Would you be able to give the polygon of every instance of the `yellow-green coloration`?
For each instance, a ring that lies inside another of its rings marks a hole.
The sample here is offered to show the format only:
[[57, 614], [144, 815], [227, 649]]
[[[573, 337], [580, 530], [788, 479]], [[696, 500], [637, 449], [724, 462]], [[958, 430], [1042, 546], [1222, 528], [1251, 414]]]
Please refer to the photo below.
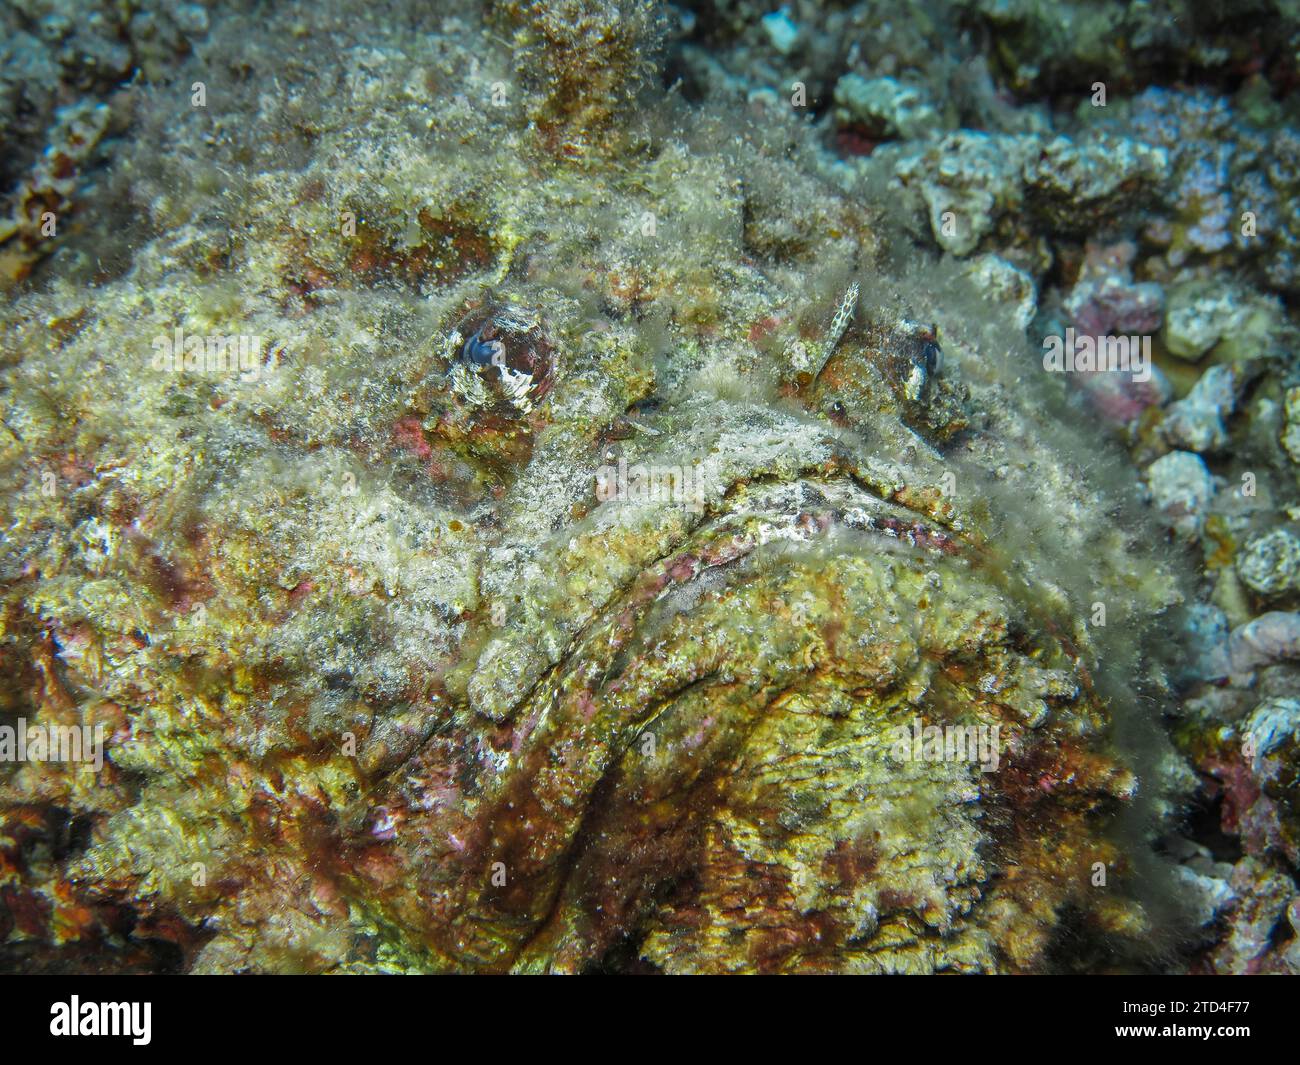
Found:
[[[1122, 949], [1155, 934], [1139, 896], [1159, 879], [1130, 865], [1163, 813], [1168, 776], [1141, 724], [1148, 710], [1115, 678], [1149, 678], [1142, 639], [1178, 588], [1124, 505], [1132, 485], [1051, 417], [1050, 385], [1029, 384], [1013, 308], [988, 301], [944, 265], [890, 266], [878, 206], [814, 179], [812, 130], [792, 117], [753, 123], [672, 103], [636, 122], [619, 87], [654, 31], [648, 5], [631, 4], [621, 25], [596, 26], [591, 5], [499, 5], [491, 24], [537, 60], [514, 81], [510, 50], [480, 28], [458, 37], [369, 28], [368, 48], [342, 47], [332, 6], [267, 17], [311, 85], [278, 105], [215, 67], [208, 92], [228, 110], [223, 138], [186, 127], [184, 161], [125, 144], [105, 180], [131, 186], [149, 230], [123, 274], [90, 284], [73, 254], [2, 312], [0, 711], [42, 722], [111, 722], [106, 769], [97, 782], [57, 764], [0, 767], [0, 855], [17, 854], [33, 820], [56, 808], [89, 826], [81, 847], [35, 871], [5, 861], [0, 876], [49, 921], [11, 934], [49, 945], [97, 941], [103, 907], [124, 906], [197, 971], [582, 970], [615, 953], [667, 971], [1032, 970], [1048, 966], [1063, 912]], [[552, 392], [531, 409], [495, 423], [445, 387], [449, 328], [489, 302], [539, 308], [563, 361]], [[151, 345], [180, 327], [188, 334], [250, 334], [281, 345], [247, 374], [156, 370]], [[1000, 767], [890, 757], [892, 730], [914, 720], [998, 729]], [[618, 461], [697, 476], [697, 500], [597, 498], [597, 470]], [[836, 300], [856, 284], [866, 300], [813, 383], [784, 355], [793, 333], [816, 352]], [[904, 319], [938, 323], [948, 365], [921, 388], [905, 386], [922, 347]], [[201, 196], [183, 177], [198, 165], [230, 178]], [[1089, 891], [1093, 863], [1110, 865], [1112, 891]], [[150, 97], [144, 124], [167, 125], [168, 103]], [[592, 62], [592, 40], [614, 50], [612, 73]], [[1107, 629], [1087, 624], [1096, 598], [1111, 605]]]
[[645, 0], [631, 0], [614, 8], [595, 0], [496, 0], [489, 5], [492, 22], [510, 37], [518, 70], [528, 91], [527, 111], [547, 152], [562, 158], [579, 159], [620, 135], [614, 127], [619, 118], [626, 117], [639, 89], [656, 75], [655, 57], [665, 18], [657, 6]]

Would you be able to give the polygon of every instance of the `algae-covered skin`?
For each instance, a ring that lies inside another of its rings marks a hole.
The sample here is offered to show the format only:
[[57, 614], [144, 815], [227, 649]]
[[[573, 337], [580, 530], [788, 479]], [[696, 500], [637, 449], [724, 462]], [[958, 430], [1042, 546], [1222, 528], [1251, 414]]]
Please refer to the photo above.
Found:
[[[698, 102], [665, 85], [677, 9], [574, 1], [383, 9], [333, 2], [215, 18], [189, 57], [133, 90], [126, 136], [110, 141], [69, 231], [0, 312], [3, 377], [0, 722], [105, 728], [103, 768], [31, 759], [0, 764], [0, 956], [10, 968], [286, 972], [1014, 972], [1165, 966], [1190, 896], [1155, 845], [1188, 793], [1188, 767], [1156, 727], [1171, 698], [1164, 662], [1190, 567], [1142, 500], [1131, 455], [1094, 432], [1026, 335], [1038, 275], [1010, 203], [1056, 234], [1110, 222], [1171, 176], [1163, 148], [1117, 139], [1005, 133], [1006, 197], [942, 161], [998, 148], [921, 121], [916, 152], [889, 159], [889, 187], [827, 158], [825, 130], [784, 97]], [[945, 243], [943, 210], [977, 200], [994, 214]], [[994, 237], [1025, 253], [957, 262]], [[1171, 524], [1200, 536], [1205, 516], [1178, 512]], [[1292, 747], [1268, 731], [1274, 762]]]

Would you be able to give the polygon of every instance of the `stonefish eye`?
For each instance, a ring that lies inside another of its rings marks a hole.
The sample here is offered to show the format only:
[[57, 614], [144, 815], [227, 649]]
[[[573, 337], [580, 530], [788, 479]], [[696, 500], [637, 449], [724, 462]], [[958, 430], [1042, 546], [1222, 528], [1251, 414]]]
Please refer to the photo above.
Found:
[[557, 353], [540, 315], [530, 310], [511, 306], [486, 306], [473, 311], [458, 323], [452, 335], [458, 346], [455, 351], [455, 363], [450, 371], [455, 389], [472, 406], [504, 406], [526, 414], [550, 391], [554, 383], [558, 366]]
[[922, 354], [927, 374], [933, 375], [938, 373], [942, 370], [943, 362], [942, 350], [936, 341], [930, 340], [923, 345]]

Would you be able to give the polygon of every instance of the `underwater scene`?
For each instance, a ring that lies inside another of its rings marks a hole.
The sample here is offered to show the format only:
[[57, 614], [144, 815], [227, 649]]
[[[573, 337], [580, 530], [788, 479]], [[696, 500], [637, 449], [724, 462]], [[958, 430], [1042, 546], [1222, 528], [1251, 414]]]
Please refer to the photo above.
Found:
[[204, 0], [3, 0], [0, 9], [0, 972], [10, 974], [1300, 974], [1300, 4], [1292, 0]]

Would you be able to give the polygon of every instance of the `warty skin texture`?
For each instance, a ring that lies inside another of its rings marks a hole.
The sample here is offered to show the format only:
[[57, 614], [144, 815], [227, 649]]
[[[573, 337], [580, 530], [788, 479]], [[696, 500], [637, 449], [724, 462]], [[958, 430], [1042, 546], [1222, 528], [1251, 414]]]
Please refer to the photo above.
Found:
[[[1145, 899], [1163, 882], [1143, 856], [1178, 766], [1141, 726], [1151, 710], [1123, 686], [1149, 673], [1139, 652], [1144, 623], [1178, 598], [1109, 455], [1083, 452], [1053, 413], [1053, 382], [1035, 383], [1013, 308], [983, 299], [952, 270], [909, 255], [885, 211], [821, 183], [799, 118], [772, 110], [738, 131], [731, 117], [626, 99], [581, 147], [556, 150], [565, 96], [514, 82], [507, 55], [470, 25], [432, 17], [422, 36], [371, 26], [340, 46], [348, 8], [327, 5], [268, 28], [299, 80], [288, 91], [231, 69], [237, 27], [215, 29], [191, 62], [209, 78], [209, 113], [193, 115], [175, 85], [145, 91], [135, 119], [142, 138], [114, 149], [103, 192], [131, 189], [130, 251], [110, 270], [85, 251], [116, 223], [106, 201], [39, 286], [4, 309], [4, 715], [109, 726], [104, 773], [36, 763], [3, 768], [0, 854], [14, 942], [51, 966], [89, 952], [106, 965], [146, 964], [150, 943], [185, 971], [577, 971], [600, 966], [672, 971], [1029, 971], [1055, 964], [1062, 920], [1122, 950], [1157, 935], [1164, 916]], [[491, 303], [537, 310], [563, 365], [551, 392], [527, 413], [489, 409], [447, 385], [454, 324]], [[892, 757], [893, 731], [915, 721], [999, 729], [1000, 767]], [[154, 369], [150, 342], [180, 326], [191, 336], [256, 335], [265, 359], [246, 373]], [[598, 500], [595, 471], [623, 457], [632, 466], [694, 470], [708, 490], [703, 502]], [[851, 282], [864, 301], [821, 367], [811, 362]], [[946, 365], [933, 366], [919, 321], [937, 323]], [[1118, 620], [1103, 632], [1087, 620], [1098, 597]], [[60, 810], [80, 827], [75, 843], [55, 843]]]

